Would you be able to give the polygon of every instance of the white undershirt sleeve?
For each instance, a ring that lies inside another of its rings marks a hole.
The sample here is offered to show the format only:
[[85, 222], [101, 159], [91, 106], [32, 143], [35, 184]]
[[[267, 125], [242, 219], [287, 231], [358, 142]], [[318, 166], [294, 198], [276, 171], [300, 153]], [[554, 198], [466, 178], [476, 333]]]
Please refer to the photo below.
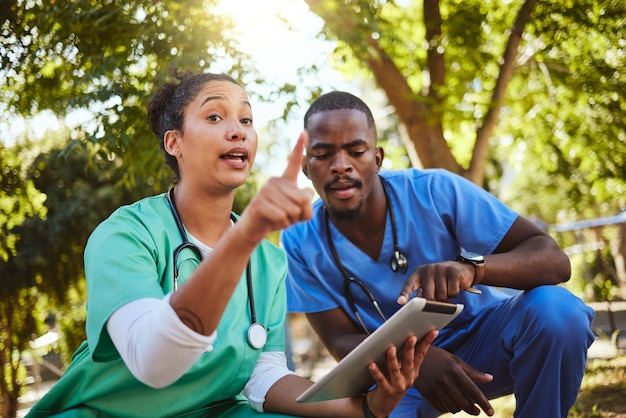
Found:
[[263, 406], [268, 391], [278, 380], [287, 375], [296, 374], [288, 369], [286, 359], [284, 352], [276, 351], [271, 352], [262, 352], [248, 381], [244, 388], [244, 394], [248, 399], [250, 406], [258, 412], [264, 412]]
[[177, 315], [169, 302], [171, 294], [167, 294], [162, 300], [154, 298], [144, 298], [133, 301], [121, 307], [113, 313], [107, 323], [107, 330], [113, 342], [121, 357], [133, 375], [141, 382], [154, 388], [162, 388], [175, 382], [196, 362], [205, 351], [212, 351], [212, 345], [216, 338], [216, 333], [207, 336], [197, 333], [186, 326]]

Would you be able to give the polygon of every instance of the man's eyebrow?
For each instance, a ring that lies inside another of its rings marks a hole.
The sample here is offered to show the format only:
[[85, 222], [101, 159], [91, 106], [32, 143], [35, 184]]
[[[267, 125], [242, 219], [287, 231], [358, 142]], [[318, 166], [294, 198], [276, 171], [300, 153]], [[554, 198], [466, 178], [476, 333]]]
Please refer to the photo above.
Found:
[[314, 149], [326, 149], [333, 148], [334, 146], [334, 145], [327, 143], [315, 143], [309, 148]]
[[367, 141], [363, 139], [359, 138], [357, 139], [355, 139], [343, 145], [342, 148], [347, 148], [355, 146], [359, 146], [362, 145], [367, 144]]
[[[359, 138], [360, 139], [355, 139], [341, 146], [342, 149], [345, 149], [357, 146], [367, 145], [367, 141]], [[331, 149], [337, 147], [333, 144], [329, 143], [322, 143], [318, 142], [314, 144], [309, 147], [313, 150], [322, 149]]]

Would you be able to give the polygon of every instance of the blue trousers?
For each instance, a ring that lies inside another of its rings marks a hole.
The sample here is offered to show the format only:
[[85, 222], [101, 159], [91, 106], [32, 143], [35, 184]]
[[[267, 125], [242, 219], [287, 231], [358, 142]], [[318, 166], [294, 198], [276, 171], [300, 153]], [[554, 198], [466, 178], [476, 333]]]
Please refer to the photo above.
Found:
[[[515, 418], [566, 417], [576, 399], [586, 366], [587, 350], [594, 338], [590, 326], [594, 314], [592, 309], [562, 286], [542, 286], [531, 290], [521, 292], [479, 314], [470, 325], [464, 324], [463, 330], [459, 330], [460, 338], [453, 332], [448, 338], [435, 340], [434, 345], [453, 353], [478, 370], [495, 376], [491, 383], [478, 385], [484, 394], [491, 399], [514, 393], [516, 400]], [[436, 417], [440, 415], [413, 387], [390, 417], [395, 418], [415, 417], [419, 418]]]

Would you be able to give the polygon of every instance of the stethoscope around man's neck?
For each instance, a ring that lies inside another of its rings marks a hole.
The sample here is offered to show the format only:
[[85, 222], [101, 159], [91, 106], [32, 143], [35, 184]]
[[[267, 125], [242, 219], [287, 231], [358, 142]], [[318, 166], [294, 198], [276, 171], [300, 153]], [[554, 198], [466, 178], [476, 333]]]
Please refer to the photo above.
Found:
[[[255, 349], [260, 349], [264, 347], [267, 341], [267, 330], [263, 325], [257, 322], [254, 299], [252, 278], [251, 269], [251, 264], [249, 259], [246, 268], [246, 278], [247, 284], [249, 305], [251, 317], [251, 324], [248, 329], [247, 338], [249, 345]], [[174, 198], [173, 187], [166, 195], [172, 213], [183, 241], [175, 250], [173, 255], [174, 281], [173, 285], [174, 291], [178, 290], [178, 282], [179, 270], [177, 264], [178, 257], [182, 250], [189, 249], [201, 260], [203, 259], [202, 252], [196, 245], [189, 241], [188, 237], [178, 213]], [[236, 217], [231, 213], [230, 218], [232, 222], [237, 222]]]
[[[351, 309], [361, 326], [367, 334], [370, 334], [357, 308], [350, 289], [350, 284], [355, 284], [361, 288], [375, 308], [382, 319], [386, 322], [386, 318], [381, 309], [377, 301], [365, 283], [353, 276], [349, 275], [347, 271], [340, 260], [331, 236], [328, 212], [326, 208], [325, 213], [325, 221], [327, 240], [329, 248], [334, 260], [340, 271], [344, 280], [344, 293]], [[394, 253], [391, 258], [389, 264], [392, 271], [397, 272], [406, 273], [408, 269], [408, 261], [405, 255], [400, 251], [398, 243], [395, 218], [393, 210], [383, 177], [379, 175], [385, 198], [387, 210], [390, 216], [394, 246]]]

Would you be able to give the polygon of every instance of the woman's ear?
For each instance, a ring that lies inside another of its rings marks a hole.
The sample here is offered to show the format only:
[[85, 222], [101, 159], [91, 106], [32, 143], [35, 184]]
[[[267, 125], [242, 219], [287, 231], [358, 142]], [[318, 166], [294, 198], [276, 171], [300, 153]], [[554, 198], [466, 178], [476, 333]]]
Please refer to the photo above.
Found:
[[174, 130], [169, 130], [165, 132], [163, 141], [164, 145], [164, 150], [170, 155], [178, 158], [181, 154], [180, 148], [178, 131]]

